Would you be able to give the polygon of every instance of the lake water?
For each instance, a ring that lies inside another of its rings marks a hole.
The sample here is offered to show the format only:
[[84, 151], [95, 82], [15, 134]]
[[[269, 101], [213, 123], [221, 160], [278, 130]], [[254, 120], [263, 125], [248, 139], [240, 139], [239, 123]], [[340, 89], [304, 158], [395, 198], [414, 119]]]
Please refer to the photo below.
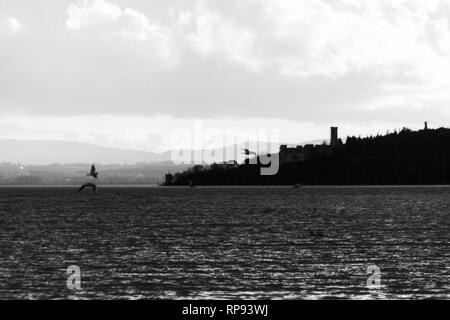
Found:
[[[100, 188], [97, 196], [87, 190], [79, 194], [76, 188], [50, 188], [0, 188], [0, 298], [41, 299], [70, 298], [87, 299], [222, 298], [277, 298], [298, 299], [347, 298], [369, 299], [390, 298], [450, 298], [450, 187], [354, 187], [298, 188]], [[66, 270], [72, 264], [81, 268], [81, 290], [69, 290], [66, 284], [67, 276]], [[380, 267], [381, 285], [378, 289], [367, 289], [367, 268], [372, 265]]]

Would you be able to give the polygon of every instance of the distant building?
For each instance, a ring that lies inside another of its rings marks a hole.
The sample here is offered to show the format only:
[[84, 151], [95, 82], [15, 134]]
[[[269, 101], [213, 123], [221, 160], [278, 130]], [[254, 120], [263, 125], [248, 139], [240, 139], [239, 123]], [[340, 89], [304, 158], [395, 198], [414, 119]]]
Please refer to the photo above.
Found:
[[338, 137], [338, 127], [331, 127], [330, 144], [315, 145], [309, 144], [302, 146], [296, 146], [288, 147], [288, 145], [281, 145], [279, 153], [280, 163], [299, 162], [305, 161], [314, 157], [321, 157], [326, 156], [332, 154], [333, 150], [341, 144], [342, 144], [341, 140]]
[[226, 167], [236, 167], [238, 166], [238, 162], [235, 160], [230, 160], [223, 162], [223, 165]]
[[286, 145], [281, 145], [280, 147], [280, 151], [279, 155], [282, 162], [295, 162], [302, 161], [306, 160], [306, 153], [303, 147], [301, 146], [289, 147]]
[[427, 121], [425, 121], [424, 126], [424, 130], [428, 130], [428, 125]]
[[331, 127], [331, 131], [330, 146], [333, 147], [337, 147], [338, 143], [338, 128], [336, 127]]

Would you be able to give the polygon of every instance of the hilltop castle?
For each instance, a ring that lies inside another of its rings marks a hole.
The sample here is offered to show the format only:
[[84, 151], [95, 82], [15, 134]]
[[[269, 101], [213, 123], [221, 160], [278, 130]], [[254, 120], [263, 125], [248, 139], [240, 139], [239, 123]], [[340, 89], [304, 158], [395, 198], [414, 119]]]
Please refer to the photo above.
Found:
[[324, 143], [320, 145], [307, 144], [303, 146], [298, 146], [288, 147], [288, 145], [281, 145], [279, 153], [280, 163], [299, 162], [305, 161], [314, 157], [319, 157], [326, 156], [332, 154], [333, 150], [341, 145], [342, 145], [342, 141], [338, 138], [338, 127], [331, 127], [331, 133], [330, 140], [329, 144]]

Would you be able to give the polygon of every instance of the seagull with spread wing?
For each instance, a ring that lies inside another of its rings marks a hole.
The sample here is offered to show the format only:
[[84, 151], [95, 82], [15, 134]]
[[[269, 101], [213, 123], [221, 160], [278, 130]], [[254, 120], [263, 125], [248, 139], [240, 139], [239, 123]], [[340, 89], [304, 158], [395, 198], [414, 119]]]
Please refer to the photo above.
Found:
[[[82, 191], [86, 188], [93, 188], [91, 189], [95, 192], [93, 193], [97, 193], [97, 185], [94, 183], [89, 182], [82, 185], [78, 190], [78, 192], [80, 192]], [[92, 164], [90, 172], [86, 174], [86, 176], [91, 177], [91, 176], [95, 178], [96, 180], [98, 177], [98, 173], [94, 164]]]
[[86, 188], [92, 188], [95, 194], [96, 192], [97, 194], [97, 188], [96, 184], [92, 183], [87, 183], [83, 185], [79, 188], [78, 192], [80, 192], [84, 190]]

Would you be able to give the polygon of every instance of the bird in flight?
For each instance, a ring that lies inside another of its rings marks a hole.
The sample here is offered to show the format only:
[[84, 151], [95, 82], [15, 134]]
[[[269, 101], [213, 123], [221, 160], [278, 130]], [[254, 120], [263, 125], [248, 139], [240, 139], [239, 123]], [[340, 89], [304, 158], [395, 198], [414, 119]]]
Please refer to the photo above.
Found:
[[248, 149], [242, 149], [242, 151], [243, 151], [245, 155], [255, 155], [255, 156], [257, 155], [256, 152], [251, 151]]
[[92, 183], [87, 183], [83, 185], [79, 188], [78, 192], [80, 192], [84, 190], [86, 188], [92, 188], [95, 194], [96, 192], [97, 194], [97, 188], [96, 184]]
[[97, 173], [94, 163], [91, 167], [91, 169], [90, 173], [87, 174], [87, 176], [91, 176], [95, 178], [96, 180], [98, 177], [98, 171]]

